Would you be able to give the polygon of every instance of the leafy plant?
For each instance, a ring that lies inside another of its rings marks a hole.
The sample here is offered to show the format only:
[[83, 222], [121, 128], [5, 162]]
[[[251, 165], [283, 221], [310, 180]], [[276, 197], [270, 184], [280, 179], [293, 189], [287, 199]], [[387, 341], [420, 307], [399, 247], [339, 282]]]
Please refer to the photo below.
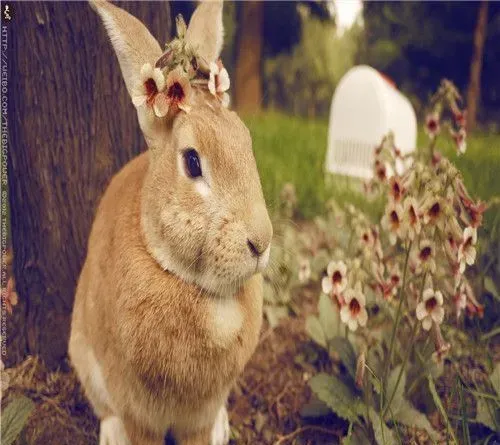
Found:
[[7, 445], [12, 445], [20, 435], [30, 415], [34, 408], [34, 403], [28, 398], [24, 396], [19, 396], [12, 400], [3, 411], [1, 418], [1, 430], [2, 444]]
[[[429, 146], [404, 157], [395, 144], [393, 134], [387, 135], [375, 150], [374, 179], [365, 185], [367, 194], [383, 198], [385, 210], [379, 221], [350, 205], [342, 207], [331, 201], [327, 218], [317, 222], [329, 240], [324, 246], [329, 255], [319, 303], [319, 316], [307, 319], [306, 327], [313, 340], [342, 362], [346, 371], [338, 375], [318, 374], [309, 381], [315, 395], [350, 424], [348, 438], [364, 435], [365, 439], [380, 444], [402, 442], [398, 424], [424, 429], [433, 441], [442, 437], [432, 426], [425, 414], [417, 410], [410, 401], [412, 391], [427, 380], [427, 391], [445, 421], [449, 438], [454, 442], [458, 441], [433, 382], [442, 372], [444, 359], [452, 345], [444, 339], [450, 325], [466, 313], [472, 317], [482, 315], [483, 308], [475, 298], [472, 285], [465, 272], [475, 262], [477, 235], [487, 205], [474, 201], [468, 194], [459, 170], [437, 150], [439, 139], [443, 133], [449, 134], [460, 156], [466, 151], [465, 112], [459, 108], [460, 96], [451, 82], [444, 80], [433, 98], [425, 126]], [[482, 400], [479, 406], [482, 420], [492, 425], [496, 415], [487, 417], [492, 408]]]

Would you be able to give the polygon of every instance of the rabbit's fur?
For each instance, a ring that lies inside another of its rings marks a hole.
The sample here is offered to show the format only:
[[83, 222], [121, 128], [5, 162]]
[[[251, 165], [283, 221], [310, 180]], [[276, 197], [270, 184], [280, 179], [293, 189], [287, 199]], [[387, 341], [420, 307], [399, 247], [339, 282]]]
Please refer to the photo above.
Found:
[[[236, 114], [227, 110], [205, 92], [198, 91], [191, 112], [179, 114], [170, 121], [159, 120], [148, 109], [138, 108], [139, 121], [150, 150], [131, 161], [113, 178], [100, 203], [89, 239], [87, 257], [77, 286], [69, 347], [70, 357], [87, 395], [101, 421], [100, 445], [162, 444], [165, 433], [171, 430], [178, 444], [221, 445], [228, 442], [226, 399], [232, 385], [255, 349], [261, 325], [262, 309], [262, 279], [259, 273], [267, 264], [272, 232], [252, 151], [249, 132]], [[140, 22], [121, 9], [106, 2], [95, 2], [94, 6], [104, 22], [118, 57], [129, 93], [142, 64], [155, 62], [162, 54], [159, 45]], [[192, 17], [187, 36], [209, 61], [218, 57], [222, 41], [222, 6], [220, 2], [202, 3]], [[201, 158], [203, 177], [194, 179], [187, 176], [184, 170], [182, 154], [186, 147], [195, 147]], [[250, 239], [258, 254], [248, 248]]]

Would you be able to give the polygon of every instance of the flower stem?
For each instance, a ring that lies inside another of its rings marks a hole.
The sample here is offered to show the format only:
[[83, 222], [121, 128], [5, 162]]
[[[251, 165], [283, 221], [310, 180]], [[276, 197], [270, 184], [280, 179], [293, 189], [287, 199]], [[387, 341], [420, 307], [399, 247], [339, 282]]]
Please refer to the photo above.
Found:
[[415, 321], [412, 331], [409, 345], [406, 356], [402, 364], [401, 369], [398, 375], [395, 386], [391, 394], [383, 411], [382, 418], [384, 418], [388, 411], [396, 393], [407, 364], [409, 360], [413, 346], [414, 341], [416, 337], [417, 331], [418, 333], [419, 322]]
[[403, 275], [402, 285], [398, 293], [399, 302], [396, 315], [396, 319], [392, 330], [389, 350], [389, 354], [388, 358], [385, 363], [383, 375], [383, 380], [384, 389], [386, 388], [387, 380], [387, 376], [390, 364], [392, 361], [394, 346], [395, 339], [401, 316], [403, 301], [403, 295], [406, 283], [408, 264], [412, 243], [410, 242], [406, 253], [405, 260]]

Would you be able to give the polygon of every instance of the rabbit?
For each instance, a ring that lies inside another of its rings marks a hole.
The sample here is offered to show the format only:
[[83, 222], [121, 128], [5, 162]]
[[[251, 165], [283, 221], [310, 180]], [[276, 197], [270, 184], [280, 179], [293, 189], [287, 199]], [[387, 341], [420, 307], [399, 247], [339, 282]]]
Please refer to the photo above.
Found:
[[[253, 152], [250, 133], [236, 113], [224, 107], [219, 99], [206, 89], [194, 86], [189, 112], [179, 111], [160, 119], [149, 106], [137, 106], [138, 121], [149, 150], [129, 162], [112, 178], [98, 206], [87, 246], [87, 254], [76, 289], [69, 344], [70, 361], [100, 422], [99, 445], [161, 445], [167, 433], [173, 435], [178, 445], [223, 445], [229, 441], [228, 416], [225, 405], [231, 388], [256, 348], [262, 323], [262, 272], [268, 264], [273, 230], [266, 206]], [[117, 56], [129, 94], [133, 98], [144, 63], [154, 66], [163, 54], [159, 44], [140, 21], [119, 7], [104, 1], [90, 2], [103, 22]], [[200, 62], [208, 66], [218, 60], [223, 40], [222, 1], [211, 1], [198, 4], [185, 33], [186, 42], [198, 51]]]

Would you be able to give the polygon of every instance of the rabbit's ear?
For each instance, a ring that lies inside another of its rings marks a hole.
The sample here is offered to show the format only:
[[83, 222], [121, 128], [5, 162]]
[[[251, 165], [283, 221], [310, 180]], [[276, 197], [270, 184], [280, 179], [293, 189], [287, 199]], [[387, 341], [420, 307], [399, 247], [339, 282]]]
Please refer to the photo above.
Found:
[[[137, 87], [141, 84], [141, 70], [147, 63], [153, 67], [162, 54], [161, 47], [142, 22], [124, 10], [104, 0], [90, 0], [90, 5], [101, 17], [116, 54], [128, 92], [132, 99], [136, 94]], [[137, 107], [139, 123], [147, 143], [150, 148], [160, 144], [160, 139], [164, 136], [165, 128], [148, 107]]]
[[206, 0], [197, 7], [192, 16], [186, 34], [186, 39], [197, 52], [206, 66], [208, 67], [211, 62], [215, 62], [219, 58], [223, 43], [223, 23], [222, 14], [223, 4], [222, 0]]
[[140, 75], [141, 69], [144, 64], [149, 63], [153, 66], [162, 54], [160, 46], [156, 39], [152, 36], [144, 24], [136, 18], [124, 10], [106, 1], [90, 1], [91, 6], [100, 15], [119, 61], [120, 67], [128, 90], [131, 95], [138, 82], [140, 82]]

